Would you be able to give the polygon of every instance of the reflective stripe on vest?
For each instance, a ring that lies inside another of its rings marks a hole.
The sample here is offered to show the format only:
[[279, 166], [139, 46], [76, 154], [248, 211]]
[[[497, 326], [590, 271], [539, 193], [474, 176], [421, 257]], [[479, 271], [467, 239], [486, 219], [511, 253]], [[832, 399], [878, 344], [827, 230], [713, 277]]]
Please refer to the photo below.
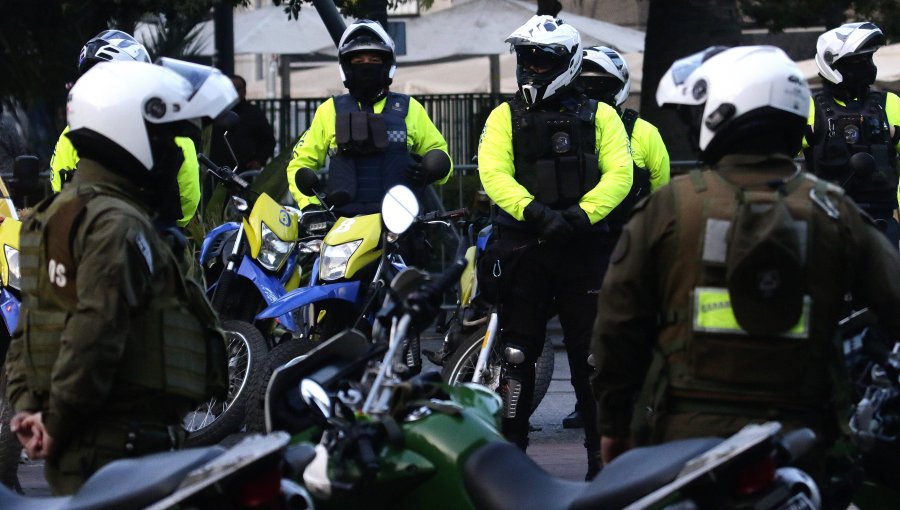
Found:
[[[728, 290], [724, 288], [710, 287], [699, 287], [694, 289], [692, 323], [694, 332], [734, 334], [747, 336], [747, 332], [740, 327], [734, 315]], [[809, 312], [811, 300], [807, 295], [804, 300], [804, 309], [801, 318], [793, 328], [779, 335], [781, 337], [788, 338], [807, 339], [809, 335]]]

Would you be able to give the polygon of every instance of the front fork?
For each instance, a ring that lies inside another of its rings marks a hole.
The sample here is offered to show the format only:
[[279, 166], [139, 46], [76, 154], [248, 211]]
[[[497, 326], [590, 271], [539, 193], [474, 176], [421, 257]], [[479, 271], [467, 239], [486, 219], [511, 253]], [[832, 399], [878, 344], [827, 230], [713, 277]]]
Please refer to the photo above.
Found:
[[225, 302], [237, 272], [236, 267], [242, 255], [243, 235], [244, 226], [242, 221], [241, 223], [232, 250], [225, 268], [220, 276], [213, 296], [212, 303], [213, 309], [221, 315], [224, 311]]

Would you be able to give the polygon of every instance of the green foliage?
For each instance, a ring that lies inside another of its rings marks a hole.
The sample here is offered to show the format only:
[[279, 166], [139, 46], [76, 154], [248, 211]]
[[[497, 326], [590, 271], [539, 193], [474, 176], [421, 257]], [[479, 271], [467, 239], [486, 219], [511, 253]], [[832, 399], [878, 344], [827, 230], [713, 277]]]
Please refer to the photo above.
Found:
[[167, 16], [159, 15], [148, 16], [143, 20], [147, 23], [156, 25], [156, 30], [151, 32], [150, 39], [143, 41], [153, 61], [162, 56], [187, 60], [198, 56], [200, 48], [199, 32], [194, 30], [206, 15], [203, 11], [193, 14], [179, 14]]
[[[0, 68], [5, 73], [0, 83], [0, 98], [12, 97], [27, 103], [46, 102], [60, 108], [65, 100], [65, 84], [74, 79], [79, 52], [85, 42], [104, 29], [115, 28], [132, 33], [137, 22], [147, 15], [164, 15], [168, 20], [204, 15], [215, 2], [211, 0], [5, 0], [4, 15], [0, 17]], [[246, 5], [250, 0], [226, 0], [235, 5]]]
[[[343, 16], [351, 18], [360, 18], [365, 17], [369, 14], [366, 10], [367, 4], [367, 0], [335, 0], [334, 2]], [[313, 4], [311, 0], [272, 0], [275, 5], [284, 5], [284, 9], [289, 18], [297, 19], [303, 3]], [[421, 9], [430, 9], [434, 0], [384, 0], [389, 10], [400, 5], [412, 2], [416, 2]]]
[[876, 23], [885, 33], [889, 40], [900, 40], [900, 3], [896, 0], [796, 0], [789, 2], [781, 0], [739, 0], [739, 4], [744, 15], [761, 25], [777, 33], [788, 27], [803, 27], [823, 25], [830, 29], [848, 21], [860, 21], [867, 20]]

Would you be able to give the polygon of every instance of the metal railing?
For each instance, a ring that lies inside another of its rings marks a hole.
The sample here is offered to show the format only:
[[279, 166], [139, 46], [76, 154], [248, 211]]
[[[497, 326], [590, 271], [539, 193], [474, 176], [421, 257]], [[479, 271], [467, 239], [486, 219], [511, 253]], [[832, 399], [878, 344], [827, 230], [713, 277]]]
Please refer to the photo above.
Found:
[[[448, 143], [451, 158], [457, 163], [469, 163], [476, 154], [478, 141], [484, 122], [492, 109], [513, 96], [484, 93], [472, 93], [416, 96]], [[299, 136], [309, 127], [316, 110], [327, 98], [283, 98], [255, 100], [251, 101], [262, 109], [274, 130], [277, 143], [276, 154], [282, 150], [291, 147]]]

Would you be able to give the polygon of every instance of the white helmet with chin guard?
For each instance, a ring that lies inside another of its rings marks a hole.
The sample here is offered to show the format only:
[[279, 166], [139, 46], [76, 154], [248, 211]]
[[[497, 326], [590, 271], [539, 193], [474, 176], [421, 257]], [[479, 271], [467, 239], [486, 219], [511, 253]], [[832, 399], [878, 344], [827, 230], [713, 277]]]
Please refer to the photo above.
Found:
[[705, 161], [714, 162], [728, 152], [796, 154], [799, 150], [808, 113], [810, 92], [802, 73], [796, 64], [780, 49], [772, 46], [744, 46], [732, 48], [714, 47], [675, 61], [659, 83], [656, 95], [658, 106], [673, 105], [688, 116], [687, 120]]
[[517, 67], [516, 76], [520, 91], [525, 101], [531, 105], [549, 98], [573, 82], [581, 70], [582, 52], [580, 33], [572, 26], [551, 16], [534, 16], [510, 35], [505, 41], [511, 45], [511, 51], [515, 51], [517, 56]]
[[631, 81], [627, 63], [621, 54], [611, 48], [603, 46], [585, 48], [583, 55], [582, 70], [578, 80], [589, 97], [618, 106], [626, 101], [630, 92]]
[[71, 134], [76, 138], [84, 135], [105, 144], [112, 143], [129, 155], [147, 171], [152, 171], [156, 162], [150, 132], [151, 126], [161, 126], [208, 117], [215, 118], [235, 104], [239, 98], [231, 81], [217, 69], [172, 59], [162, 59], [161, 65], [138, 62], [101, 63], [90, 69], [70, 90], [67, 106], [67, 118]]
[[817, 40], [815, 61], [820, 75], [825, 79], [834, 84], [841, 84], [846, 78], [838, 68], [841, 60], [845, 61], [852, 57], [863, 55], [869, 56], [885, 44], [885, 37], [881, 29], [871, 22], [859, 22], [846, 24], [821, 34]]

